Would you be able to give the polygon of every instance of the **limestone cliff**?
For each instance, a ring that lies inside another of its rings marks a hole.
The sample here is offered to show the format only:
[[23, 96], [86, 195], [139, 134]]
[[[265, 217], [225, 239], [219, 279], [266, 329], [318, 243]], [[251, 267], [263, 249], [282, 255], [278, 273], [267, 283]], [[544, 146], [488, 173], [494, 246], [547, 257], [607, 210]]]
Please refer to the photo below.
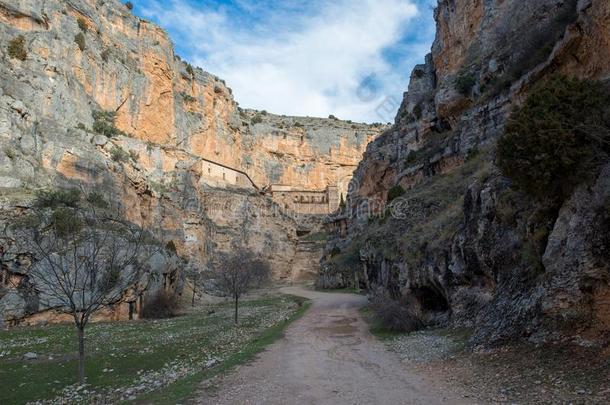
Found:
[[435, 13], [438, 34], [425, 64], [416, 66], [394, 126], [370, 144], [356, 172], [346, 211], [328, 224], [333, 233], [317, 284], [333, 288], [354, 284], [372, 290], [381, 288], [394, 297], [408, 297], [423, 317], [425, 323], [475, 327], [474, 344], [488, 344], [515, 338], [527, 338], [538, 342], [567, 336], [583, 342], [605, 343], [609, 329], [610, 257], [608, 238], [610, 231], [608, 162], [568, 198], [548, 222], [541, 223], [540, 206], [526, 195], [517, 193], [495, 166], [495, 143], [504, 130], [511, 108], [521, 103], [531, 86], [554, 73], [608, 82], [610, 78], [610, 4], [605, 0], [534, 1], [439, 0]]
[[[3, 223], [27, 210], [37, 189], [70, 187], [77, 183], [112, 194], [132, 222], [157, 231], [175, 244], [178, 254], [203, 267], [213, 250], [226, 250], [243, 226], [243, 212], [252, 212], [250, 246], [269, 260], [278, 279], [300, 277], [298, 267], [293, 272], [292, 263], [300, 263], [297, 230], [304, 226], [262, 192], [270, 185], [290, 186], [296, 190], [321, 192], [331, 185], [345, 194], [352, 174], [369, 142], [382, 128], [336, 120], [281, 116], [239, 108], [226, 84], [220, 79], [179, 59], [167, 34], [157, 26], [134, 16], [119, 0], [14, 1], [0, 0], [0, 200]], [[47, 309], [37, 302], [27, 281], [27, 269], [22, 269], [8, 241], [3, 241], [2, 280], [9, 290], [0, 292], [0, 311], [9, 319], [17, 320]], [[175, 278], [178, 267], [158, 270]]]

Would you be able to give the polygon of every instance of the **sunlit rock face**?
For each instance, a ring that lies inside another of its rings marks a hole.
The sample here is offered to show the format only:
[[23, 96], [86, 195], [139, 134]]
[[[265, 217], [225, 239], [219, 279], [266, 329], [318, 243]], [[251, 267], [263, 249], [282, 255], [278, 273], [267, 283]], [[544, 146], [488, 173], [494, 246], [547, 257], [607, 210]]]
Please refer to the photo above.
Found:
[[[176, 246], [177, 254], [203, 269], [213, 252], [228, 250], [242, 231], [245, 211], [251, 216], [248, 245], [271, 262], [275, 276], [286, 281], [302, 277], [304, 251], [299, 247], [298, 228], [315, 228], [318, 220], [304, 224], [289, 211], [292, 206], [267, 191], [273, 186], [288, 187], [301, 193], [325, 194], [330, 187], [333, 191], [332, 204], [314, 214], [327, 214], [337, 207], [341, 195], [346, 196], [349, 183], [368, 143], [382, 131], [381, 127], [327, 119], [282, 116], [239, 108], [229, 87], [218, 77], [180, 61], [165, 30], [135, 16], [118, 0], [24, 1], [0, 0], [0, 147], [0, 200], [3, 224], [28, 211], [37, 189], [79, 185], [100, 191], [120, 203], [125, 216], [134, 223], [157, 232]], [[3, 240], [2, 280], [5, 287], [0, 293], [0, 310], [9, 322], [56, 320], [62, 317], [38, 301], [25, 275], [17, 271], [19, 252], [12, 251], [9, 241]], [[116, 115], [109, 125], [115, 136], [103, 136], [97, 112], [111, 112]], [[106, 314], [107, 320], [129, 317], [128, 303], [119, 303]], [[8, 44], [22, 36], [26, 58], [9, 55]], [[179, 267], [158, 270], [179, 287]], [[315, 264], [319, 250], [307, 253]]]
[[[440, 0], [436, 9], [437, 35], [431, 52], [424, 64], [416, 66], [394, 126], [370, 143], [356, 173], [345, 211], [326, 225], [334, 236], [329, 240], [317, 284], [322, 287], [358, 286], [372, 290], [382, 288], [395, 298], [408, 297], [428, 324], [474, 327], [473, 344], [493, 344], [521, 337], [538, 343], [567, 337], [586, 344], [603, 344], [610, 329], [608, 303], [610, 268], [608, 237], [610, 230], [608, 164], [602, 164], [586, 183], [577, 188], [548, 222], [540, 220], [543, 207], [526, 195], [516, 193], [495, 165], [495, 146], [512, 108], [522, 102], [532, 85], [554, 73], [608, 82], [610, 78], [610, 3], [602, 0], [542, 1], [528, 2], [518, 1]], [[548, 239], [535, 235], [535, 229], [548, 230]]]

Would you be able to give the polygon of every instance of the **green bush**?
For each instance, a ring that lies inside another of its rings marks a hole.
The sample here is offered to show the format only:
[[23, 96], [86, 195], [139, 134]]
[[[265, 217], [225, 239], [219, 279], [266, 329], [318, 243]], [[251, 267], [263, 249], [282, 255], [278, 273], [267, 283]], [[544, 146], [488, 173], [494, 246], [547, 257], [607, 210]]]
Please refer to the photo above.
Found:
[[263, 118], [261, 114], [256, 114], [252, 119], [252, 123], [254, 124], [258, 124], [263, 122]]
[[194, 76], [194, 69], [192, 65], [187, 63], [186, 70], [186, 71], [189, 75]]
[[457, 91], [461, 94], [465, 96], [469, 96], [471, 94], [472, 90], [476, 83], [476, 77], [471, 73], [460, 73], [454, 81], [454, 85]]
[[84, 51], [86, 47], [86, 42], [85, 35], [81, 32], [77, 34], [74, 39], [75, 42], [78, 46], [81, 51]]
[[186, 93], [182, 93], [182, 97], [185, 103], [193, 103], [197, 101], [198, 100], [194, 97]]
[[34, 206], [41, 209], [46, 208], [55, 208], [63, 206], [68, 207], [78, 207], [81, 200], [81, 193], [79, 189], [71, 189], [67, 190], [49, 190], [39, 191], [34, 202]]
[[79, 29], [83, 32], [87, 32], [88, 30], [88, 25], [84, 18], [78, 18], [77, 22]]
[[396, 185], [389, 190], [388, 194], [387, 201], [390, 202], [404, 195], [406, 191], [405, 191], [403, 187], [399, 185]]
[[128, 1], [125, 4], [125, 5], [130, 11], [133, 10], [134, 6], [132, 2]]
[[79, 233], [83, 225], [83, 224], [78, 216], [76, 216], [73, 209], [64, 207], [59, 207], [54, 210], [51, 215], [52, 225], [57, 235], [63, 238]]
[[341, 254], [341, 249], [339, 248], [340, 247], [334, 246], [330, 253], [330, 254], [331, 257], [335, 257]]
[[5, 155], [11, 160], [13, 160], [15, 157], [15, 153], [13, 149], [9, 147], [5, 147], [3, 150]]
[[413, 112], [413, 114], [417, 120], [421, 119], [423, 114], [422, 107], [418, 104], [414, 107]]
[[608, 120], [608, 111], [610, 104], [610, 94], [600, 82], [574, 79], [556, 75], [534, 86], [524, 104], [514, 109], [509, 119], [505, 133], [498, 142], [498, 165], [504, 175], [512, 180], [516, 187], [541, 199], [565, 198], [570, 194], [574, 186], [583, 180], [595, 167], [596, 163], [609, 139], [610, 127]]
[[174, 241], [172, 240], [170, 240], [166, 245], [165, 247], [168, 252], [174, 255], [177, 255], [177, 248]]
[[20, 35], [10, 41], [9, 40], [8, 49], [8, 53], [11, 58], [20, 60], [25, 61], [27, 57], [27, 52], [25, 48], [25, 37], [22, 35]]
[[97, 133], [109, 137], [113, 137], [121, 135], [126, 137], [126, 134], [115, 127], [116, 112], [112, 111], [94, 111], [93, 114], [94, 123], [93, 124], [92, 130]]
[[130, 157], [129, 153], [128, 153], [120, 147], [118, 146], [113, 146], [113, 147], [110, 152], [112, 160], [119, 163], [123, 163], [128, 161]]

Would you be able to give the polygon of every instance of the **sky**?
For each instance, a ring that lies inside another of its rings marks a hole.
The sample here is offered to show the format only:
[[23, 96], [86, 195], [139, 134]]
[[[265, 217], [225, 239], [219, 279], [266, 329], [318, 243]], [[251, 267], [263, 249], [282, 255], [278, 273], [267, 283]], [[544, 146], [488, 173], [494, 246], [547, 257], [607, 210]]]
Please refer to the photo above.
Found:
[[359, 122], [392, 122], [408, 84], [410, 73], [415, 64], [422, 63], [432, 44], [435, 30], [433, 11], [436, 0], [233, 0], [135, 0], [135, 13], [158, 24], [169, 32], [175, 44], [176, 53], [189, 62], [225, 80], [241, 107], [263, 110], [278, 114], [323, 117], [331, 115]]

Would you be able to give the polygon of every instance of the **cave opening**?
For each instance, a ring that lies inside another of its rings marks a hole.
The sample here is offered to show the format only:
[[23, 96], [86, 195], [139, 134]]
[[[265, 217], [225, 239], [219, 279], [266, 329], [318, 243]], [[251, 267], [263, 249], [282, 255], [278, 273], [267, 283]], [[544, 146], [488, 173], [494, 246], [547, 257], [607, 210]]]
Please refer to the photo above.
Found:
[[423, 310], [427, 311], [436, 312], [445, 312], [449, 311], [450, 307], [448, 302], [445, 296], [439, 291], [434, 288], [427, 286], [421, 286], [423, 287], [412, 288], [411, 291], [415, 298], [419, 301], [421, 305]]

